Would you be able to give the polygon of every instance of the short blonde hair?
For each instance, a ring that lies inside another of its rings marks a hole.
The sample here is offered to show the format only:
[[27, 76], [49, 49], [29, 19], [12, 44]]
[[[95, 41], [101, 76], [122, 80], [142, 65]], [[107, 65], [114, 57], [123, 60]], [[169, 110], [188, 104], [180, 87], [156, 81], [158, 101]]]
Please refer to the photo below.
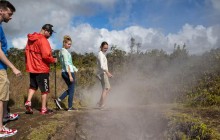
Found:
[[69, 35], [65, 35], [63, 39], [63, 46], [65, 42], [66, 44], [67, 41], [71, 41], [72, 43], [72, 40], [70, 36]]

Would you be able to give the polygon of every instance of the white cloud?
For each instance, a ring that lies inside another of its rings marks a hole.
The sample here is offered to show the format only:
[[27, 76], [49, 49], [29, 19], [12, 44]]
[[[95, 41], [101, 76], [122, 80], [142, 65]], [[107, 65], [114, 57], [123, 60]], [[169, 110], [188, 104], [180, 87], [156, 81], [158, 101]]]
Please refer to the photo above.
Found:
[[10, 2], [16, 7], [16, 11], [13, 16], [11, 21], [7, 24], [5, 25], [6, 29], [5, 31], [11, 36], [18, 35], [20, 36], [34, 31], [39, 31], [44, 24], [46, 23], [50, 23], [55, 26], [56, 31], [58, 27], [63, 27], [67, 26], [72, 23], [72, 19], [76, 16], [83, 16], [94, 15], [94, 14], [99, 12], [100, 9], [92, 7], [96, 5], [104, 9], [109, 10], [109, 7], [113, 7], [115, 3], [118, 0], [104, 0], [106, 1], [98, 0], [73, 0], [75, 1], [67, 0], [61, 0], [63, 1], [57, 0], [37, 0], [39, 1], [31, 0], [11, 0]]
[[[130, 41], [131, 37], [135, 37], [136, 43], [141, 43], [142, 45], [141, 51], [148, 51], [154, 49], [162, 49], [168, 52], [172, 51], [175, 43], [181, 45], [185, 44], [187, 48], [191, 54], [200, 54], [213, 48], [220, 47], [220, 34], [216, 33], [216, 29], [220, 30], [220, 26], [212, 27], [207, 28], [201, 25], [195, 26], [195, 27], [191, 25], [187, 24], [176, 34], [172, 34], [164, 35], [161, 31], [151, 28], [147, 29], [142, 27], [136, 26], [129, 27], [124, 30], [116, 31], [117, 30], [110, 31], [106, 29], [93, 29], [90, 27], [84, 28], [83, 33], [79, 33], [77, 38], [77, 34], [73, 34], [77, 39], [75, 43], [84, 48], [79, 50], [83, 51], [96, 51], [102, 41], [108, 41], [112, 45], [117, 45], [121, 49], [126, 50], [124, 51], [129, 51]], [[77, 26], [75, 30], [82, 30]], [[77, 46], [74, 49], [78, 51]], [[85, 45], [89, 42], [90, 45]], [[94, 31], [94, 33], [90, 32]]]
[[[21, 37], [19, 38], [14, 38], [12, 41], [12, 46], [19, 49], [24, 49], [26, 45], [27, 41], [27, 37]], [[50, 44], [52, 49], [56, 49], [56, 44], [53, 42], [54, 41], [49, 39]]]
[[14, 47], [20, 49], [24, 49], [27, 42], [27, 38], [25, 37], [22, 37], [18, 38], [14, 38], [12, 41], [13, 48]]
[[[26, 43], [25, 38], [28, 33], [39, 32], [43, 24], [50, 23], [54, 25], [54, 30], [57, 32], [50, 41], [52, 48], [61, 48], [63, 36], [67, 34], [71, 36], [73, 40], [73, 47], [70, 49], [80, 53], [89, 52], [97, 52], [102, 41], [107, 41], [111, 45], [116, 45], [121, 49], [129, 52], [130, 41], [131, 37], [135, 38], [136, 42], [142, 44], [141, 51], [148, 51], [154, 49], [162, 49], [168, 52], [171, 52], [175, 43], [180, 44], [186, 43], [185, 44], [190, 53], [201, 53], [210, 49], [213, 48], [219, 47], [220, 43], [220, 34], [219, 36], [220, 25], [214, 25], [207, 27], [201, 25], [193, 26], [189, 24], [185, 24], [179, 32], [166, 35], [160, 30], [152, 28], [146, 28], [138, 26], [127, 26], [127, 28], [120, 30], [110, 30], [103, 28], [101, 29], [93, 28], [90, 24], [86, 23], [75, 25], [73, 19], [77, 16], [85, 16], [95, 15], [100, 12], [105, 12], [109, 10], [113, 10], [115, 5], [120, 0], [76, 0], [72, 1], [68, 0], [40, 0], [36, 1], [32, 0], [10, 0], [15, 6], [17, 10], [13, 16], [13, 19], [9, 23], [4, 25], [7, 37], [12, 39], [12, 45], [18, 48], [24, 47]], [[132, 13], [132, 3], [136, 1], [136, 0], [123, 1], [125, 2], [124, 12], [118, 13], [118, 17], [112, 17], [110, 22], [117, 24], [122, 24], [131, 25], [125, 22], [131, 18], [128, 13]], [[211, 0], [214, 8], [216, 9], [220, 9], [220, 5], [219, 0]], [[94, 8], [90, 5], [98, 6]], [[170, 3], [175, 1], [169, 0]], [[110, 19], [111, 17], [106, 17]]]
[[[168, 36], [169, 44], [171, 45], [175, 43], [179, 44], [181, 45], [186, 44], [187, 49], [191, 52], [189, 53], [199, 54], [197, 53], [202, 53], [209, 50], [213, 48], [219, 47], [220, 45], [218, 41], [220, 38], [220, 34], [214, 34], [214, 27], [205, 28], [204, 26], [200, 25], [194, 27], [191, 25], [188, 24], [184, 25], [181, 31], [177, 34], [169, 34]], [[215, 27], [216, 28], [218, 29], [220, 27]]]
[[[102, 41], [107, 41], [110, 45], [117, 45], [119, 49], [124, 50], [128, 52], [130, 50], [129, 45], [130, 47], [130, 41], [131, 37], [135, 38], [136, 43], [141, 43], [142, 45], [141, 51], [149, 51], [153, 49], [162, 49], [168, 52], [168, 53], [172, 52], [175, 43], [181, 45], [185, 44], [189, 53], [194, 54], [200, 54], [213, 48], [216, 48], [220, 46], [220, 36], [219, 32], [220, 30], [220, 26], [205, 27], [201, 25], [196, 26], [188, 25], [190, 24], [185, 24], [180, 31], [176, 34], [172, 34], [164, 35], [161, 31], [151, 28], [145, 28], [137, 26], [133, 26], [122, 30], [116, 30], [110, 31], [106, 29], [99, 29], [93, 28], [88, 24], [83, 24], [76, 27], [72, 27], [70, 26], [62, 30], [59, 35], [59, 41], [61, 45], [64, 34], [65, 35], [71, 35], [73, 42], [73, 46], [71, 47], [71, 51], [75, 51], [80, 53], [91, 52], [98, 52], [100, 45]], [[26, 42], [24, 38], [17, 38], [13, 40], [13, 45], [18, 48], [21, 48]], [[51, 40], [52, 48], [60, 49], [61, 47], [56, 43]]]
[[212, 4], [215, 10], [216, 9], [219, 13], [220, 11], [220, 1], [218, 0], [211, 0]]

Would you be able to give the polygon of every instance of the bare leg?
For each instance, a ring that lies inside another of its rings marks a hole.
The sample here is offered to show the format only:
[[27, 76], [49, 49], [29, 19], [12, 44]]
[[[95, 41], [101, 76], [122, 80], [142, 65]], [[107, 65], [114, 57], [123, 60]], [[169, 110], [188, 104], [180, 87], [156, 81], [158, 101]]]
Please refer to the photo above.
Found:
[[27, 101], [31, 101], [32, 98], [35, 92], [35, 90], [31, 89], [29, 89], [28, 93], [28, 97]]
[[3, 101], [0, 101], [0, 131], [2, 129], [3, 125]]
[[42, 94], [41, 99], [42, 97], [42, 108], [45, 109], [46, 109], [46, 104], [47, 98], [47, 94]]
[[104, 106], [105, 104], [106, 99], [110, 89], [106, 88], [107, 89], [103, 89], [101, 97], [99, 103], [100, 107]]
[[26, 112], [24, 113], [29, 114], [33, 114], [33, 110], [31, 106], [31, 101], [34, 94], [36, 90], [32, 89], [29, 89], [28, 92], [28, 97], [26, 102], [25, 103]]
[[3, 104], [3, 117], [7, 117], [8, 110], [7, 109], [8, 101], [4, 101]]

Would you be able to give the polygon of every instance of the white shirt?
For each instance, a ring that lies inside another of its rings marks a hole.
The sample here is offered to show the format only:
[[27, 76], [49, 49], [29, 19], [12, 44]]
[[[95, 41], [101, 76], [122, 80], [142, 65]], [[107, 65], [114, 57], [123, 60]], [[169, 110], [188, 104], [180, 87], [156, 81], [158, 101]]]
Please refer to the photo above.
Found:
[[97, 64], [98, 66], [98, 70], [97, 75], [103, 74], [105, 71], [108, 71], [108, 66], [107, 59], [105, 55], [102, 51], [99, 51], [98, 55], [97, 59], [98, 58]]

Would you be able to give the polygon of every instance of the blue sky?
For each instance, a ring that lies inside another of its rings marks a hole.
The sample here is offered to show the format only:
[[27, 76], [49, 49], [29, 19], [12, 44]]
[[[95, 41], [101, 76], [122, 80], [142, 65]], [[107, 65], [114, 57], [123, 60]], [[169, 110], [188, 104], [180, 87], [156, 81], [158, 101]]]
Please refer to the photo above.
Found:
[[[166, 33], [174, 33], [178, 31], [183, 25], [187, 23], [193, 25], [201, 25], [208, 26], [220, 21], [214, 21], [210, 16], [212, 10], [211, 3], [204, 0], [179, 0], [168, 2], [170, 0], [141, 0], [130, 2], [122, 0], [116, 3], [114, 7], [111, 11], [107, 9], [97, 6], [93, 8], [100, 9], [97, 13], [87, 16], [80, 16], [73, 18], [74, 22], [89, 23], [92, 27], [97, 28], [106, 28], [110, 30], [118, 30], [123, 29], [130, 26], [136, 25], [141, 26], [147, 28], [157, 28], [162, 30]], [[114, 21], [123, 17], [124, 19], [118, 21], [120, 22]]]
[[13, 20], [5, 26], [11, 47], [24, 48], [27, 40], [27, 33], [39, 32], [39, 31], [43, 24], [48, 23], [53, 24], [57, 33], [50, 39], [51, 45], [53, 49], [60, 49], [62, 46], [62, 40], [64, 35], [70, 35], [73, 40], [73, 47], [69, 50], [83, 53], [86, 52], [96, 52], [99, 46], [102, 41], [107, 41], [112, 45], [116, 45], [121, 49], [129, 52], [129, 42], [131, 37], [135, 37], [136, 41], [142, 44], [142, 51], [149, 51], [153, 49], [162, 49], [168, 52], [172, 52], [174, 43], [182, 45], [185, 44], [190, 52], [195, 53], [201, 53], [220, 46], [220, 33], [218, 32], [220, 29], [220, 0], [61, 0], [46, 0], [37, 0], [11, 0], [17, 10], [13, 17]]

